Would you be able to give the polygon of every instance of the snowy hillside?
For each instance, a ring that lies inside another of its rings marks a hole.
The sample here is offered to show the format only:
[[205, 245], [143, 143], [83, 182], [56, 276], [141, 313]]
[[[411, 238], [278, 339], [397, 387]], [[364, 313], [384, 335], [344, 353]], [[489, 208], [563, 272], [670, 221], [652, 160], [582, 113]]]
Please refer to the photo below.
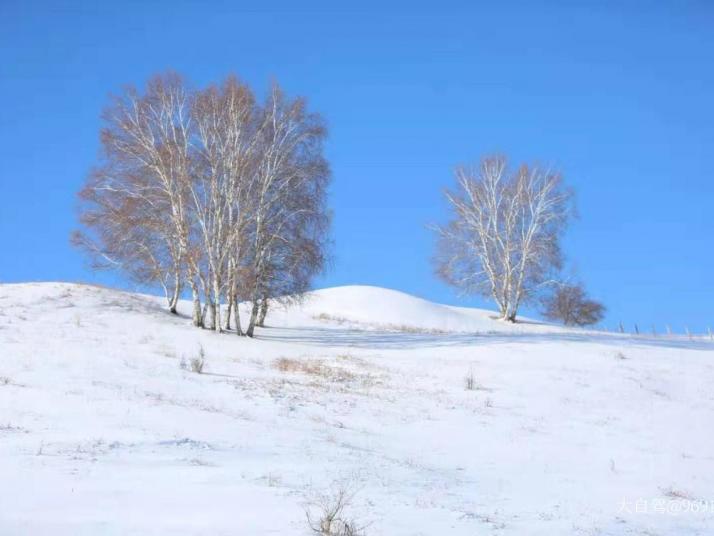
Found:
[[[0, 285], [0, 535], [71, 535], [122, 534], [309, 535], [305, 510], [320, 497], [344, 486], [355, 493], [347, 514], [366, 526], [366, 535], [706, 535], [714, 533], [714, 343], [703, 339], [636, 337], [567, 329], [534, 323], [512, 325], [493, 320], [489, 312], [438, 305], [394, 291], [371, 287], [344, 287], [317, 291], [301, 307], [272, 311], [255, 341], [191, 328], [188, 304], [181, 304], [182, 317], [167, 314], [160, 299], [79, 284]], [[190, 371], [190, 361], [204, 352], [206, 364], [202, 374]], [[466, 377], [473, 375], [474, 389], [466, 389]]]
[[[443, 305], [431, 302], [394, 290], [370, 286], [345, 286], [314, 291], [296, 311], [294, 308], [278, 318], [283, 325], [295, 322], [299, 325], [305, 325], [310, 319], [324, 320], [330, 323], [354, 325], [363, 329], [382, 329], [386, 331], [487, 333], [495, 332], [504, 333], [524, 332], [523, 325], [495, 321], [496, 313], [492, 311]], [[558, 330], [554, 326], [538, 325], [528, 321], [527, 332]]]

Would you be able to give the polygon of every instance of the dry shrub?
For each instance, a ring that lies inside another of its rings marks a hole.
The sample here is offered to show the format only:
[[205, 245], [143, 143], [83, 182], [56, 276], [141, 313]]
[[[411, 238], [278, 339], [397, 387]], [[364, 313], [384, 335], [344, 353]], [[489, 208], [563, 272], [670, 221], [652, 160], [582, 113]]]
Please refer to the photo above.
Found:
[[313, 319], [325, 322], [333, 322], [341, 325], [342, 324], [354, 322], [346, 318], [338, 316], [325, 313], [321, 313], [318, 315], [313, 315]]
[[282, 357], [275, 361], [274, 367], [282, 372], [291, 373], [299, 373], [323, 378], [335, 381], [350, 381], [355, 379], [355, 375], [351, 372], [345, 369], [328, 365], [321, 360], [312, 359], [302, 360]]
[[191, 359], [190, 363], [191, 371], [195, 373], [201, 374], [203, 371], [205, 364], [205, 360], [201, 357], [196, 357]]
[[312, 501], [305, 510], [308, 526], [312, 533], [319, 536], [364, 536], [364, 526], [358, 524], [349, 513], [354, 495], [348, 488], [342, 486], [328, 494], [322, 494]]
[[477, 384], [474, 375], [472, 366], [469, 370], [469, 372], [465, 377], [464, 382], [465, 380], [465, 386], [466, 390], [474, 390], [477, 388]]
[[190, 359], [188, 364], [183, 356], [179, 364], [180, 368], [184, 370], [189, 370], [194, 373], [201, 374], [204, 369], [206, 360], [205, 359], [205, 352], [202, 346], [203, 345], [199, 345], [199, 350], [198, 355]]
[[673, 487], [670, 487], [662, 490], [663, 494], [670, 499], [687, 500], [691, 501], [696, 499], [692, 495], [687, 492]]
[[274, 363], [274, 367], [283, 372], [297, 372], [301, 371], [301, 362], [297, 360], [283, 357], [278, 359]]

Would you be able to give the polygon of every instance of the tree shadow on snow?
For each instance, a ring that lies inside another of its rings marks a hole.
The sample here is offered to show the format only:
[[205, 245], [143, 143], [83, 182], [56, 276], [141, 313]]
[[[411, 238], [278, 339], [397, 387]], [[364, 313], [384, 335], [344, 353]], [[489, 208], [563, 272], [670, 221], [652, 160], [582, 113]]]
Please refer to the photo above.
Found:
[[258, 338], [277, 342], [296, 343], [323, 346], [388, 349], [405, 349], [490, 344], [571, 343], [594, 343], [619, 347], [624, 345], [631, 346], [654, 347], [708, 351], [714, 351], [714, 342], [671, 337], [640, 336], [590, 332], [506, 333], [456, 333], [440, 334], [351, 329], [347, 328], [322, 328], [318, 327], [284, 328], [275, 327], [268, 330], [261, 330]]

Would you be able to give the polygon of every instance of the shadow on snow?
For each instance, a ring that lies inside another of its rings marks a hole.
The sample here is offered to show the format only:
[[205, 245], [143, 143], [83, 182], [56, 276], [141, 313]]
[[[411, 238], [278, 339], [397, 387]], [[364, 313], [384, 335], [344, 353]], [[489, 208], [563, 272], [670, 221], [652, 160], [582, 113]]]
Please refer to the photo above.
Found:
[[258, 338], [277, 342], [296, 343], [324, 346], [389, 349], [399, 349], [492, 344], [559, 343], [594, 343], [615, 346], [639, 346], [710, 351], [714, 350], [714, 342], [666, 337], [641, 336], [591, 332], [506, 333], [457, 333], [441, 334], [352, 329], [336, 327], [332, 328], [308, 327], [289, 328], [274, 327], [261, 330]]

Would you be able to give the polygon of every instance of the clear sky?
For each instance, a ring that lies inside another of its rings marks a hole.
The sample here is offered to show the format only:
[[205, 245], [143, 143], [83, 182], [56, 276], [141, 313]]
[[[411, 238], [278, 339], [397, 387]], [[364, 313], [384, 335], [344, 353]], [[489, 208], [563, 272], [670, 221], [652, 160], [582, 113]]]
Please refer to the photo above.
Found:
[[483, 300], [464, 300], [434, 278], [429, 260], [434, 245], [428, 224], [443, 221], [446, 213], [440, 189], [451, 184], [453, 167], [497, 150], [517, 161], [538, 161], [558, 166], [577, 194], [580, 217], [569, 229], [565, 245], [568, 261], [593, 294], [610, 308], [605, 326], [639, 323], [642, 330], [668, 323], [676, 330], [714, 328], [714, 99], [714, 3], [705, 1], [455, 2], [414, 3], [142, 1], [43, 2], [0, 0], [0, 281], [56, 280], [93, 281], [126, 286], [121, 280], [92, 273], [67, 238], [76, 224], [75, 195], [97, 155], [99, 116], [109, 94], [127, 84], [141, 84], [153, 73], [173, 68], [198, 85], [235, 73], [262, 93], [271, 79], [277, 79], [290, 93], [308, 96], [312, 109], [323, 114], [331, 128], [327, 151], [335, 176], [330, 198], [334, 214], [335, 263], [316, 285], [371, 284], [395, 288], [440, 302], [481, 305]]

